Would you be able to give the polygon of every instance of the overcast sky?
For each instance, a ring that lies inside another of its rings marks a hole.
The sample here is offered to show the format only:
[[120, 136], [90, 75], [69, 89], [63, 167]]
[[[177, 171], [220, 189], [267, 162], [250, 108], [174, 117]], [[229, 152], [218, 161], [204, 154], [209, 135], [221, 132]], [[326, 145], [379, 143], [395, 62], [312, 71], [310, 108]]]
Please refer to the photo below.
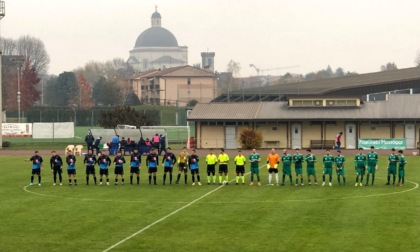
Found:
[[48, 73], [58, 74], [64, 71], [70, 71], [91, 60], [104, 61], [117, 57], [128, 59], [129, 52], [134, 46], [137, 36], [152, 25], [150, 19], [156, 4], [162, 17], [162, 26], [170, 30], [176, 37], [180, 46], [189, 46], [188, 61], [190, 65], [201, 62], [200, 52], [209, 50], [216, 53], [215, 65], [216, 71], [225, 71], [227, 63], [232, 59], [242, 64], [241, 76], [256, 75], [256, 71], [249, 67], [251, 63], [262, 69], [300, 65], [296, 68], [264, 72], [264, 74], [283, 74], [288, 71], [296, 73], [305, 73], [318, 70], [329, 65], [333, 68], [342, 67], [347, 71], [362, 73], [379, 71], [380, 66], [390, 61], [396, 63], [399, 68], [413, 67], [416, 53], [420, 48], [420, 1], [415, 0], [230, 0], [6, 0], [6, 16], [1, 22], [1, 33], [3, 37], [16, 38], [27, 33], [44, 41], [51, 60]]

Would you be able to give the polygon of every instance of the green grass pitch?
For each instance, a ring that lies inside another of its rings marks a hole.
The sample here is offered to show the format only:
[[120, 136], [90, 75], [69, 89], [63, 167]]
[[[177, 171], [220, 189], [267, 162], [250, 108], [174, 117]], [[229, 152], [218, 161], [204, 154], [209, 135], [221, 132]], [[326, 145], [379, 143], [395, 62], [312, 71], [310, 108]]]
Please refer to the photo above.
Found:
[[[261, 168], [262, 187], [249, 187], [249, 175], [246, 175], [246, 186], [231, 184], [227, 186], [207, 185], [203, 157], [200, 163], [203, 186], [180, 185], [162, 186], [162, 168], [159, 167], [158, 186], [149, 186], [144, 167], [141, 176], [141, 186], [130, 186], [127, 165], [125, 171], [126, 186], [114, 186], [112, 174], [110, 186], [86, 186], [82, 157], [78, 161], [78, 186], [69, 186], [66, 173], [63, 186], [53, 186], [51, 171], [44, 165], [42, 186], [23, 187], [28, 185], [31, 171], [30, 164], [22, 161], [27, 157], [0, 156], [0, 235], [0, 251], [103, 251], [141, 230], [138, 234], [114, 247], [111, 251], [360, 251], [418, 251], [420, 244], [420, 191], [417, 184], [420, 180], [420, 158], [407, 156], [406, 183], [404, 187], [386, 186], [386, 158], [381, 156], [375, 187], [354, 187], [355, 172], [349, 163], [346, 169], [347, 187], [338, 187], [335, 173], [332, 187], [300, 186], [271, 187], [265, 186], [267, 182], [267, 169]], [[318, 181], [323, 180], [319, 162], [317, 168]], [[234, 179], [232, 165], [230, 165], [230, 179]]]

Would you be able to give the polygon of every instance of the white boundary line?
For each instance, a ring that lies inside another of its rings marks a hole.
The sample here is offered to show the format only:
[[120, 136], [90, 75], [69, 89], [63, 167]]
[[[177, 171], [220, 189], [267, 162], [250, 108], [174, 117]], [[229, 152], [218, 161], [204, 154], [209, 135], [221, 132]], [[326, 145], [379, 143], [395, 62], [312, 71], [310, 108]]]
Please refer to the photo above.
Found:
[[222, 185], [209, 192], [198, 198], [192, 201], [186, 205], [174, 211], [163, 217], [152, 223], [141, 229], [129, 236], [111, 246], [104, 250], [102, 251], [105, 252], [109, 251], [128, 240], [132, 238], [145, 231], [151, 227], [161, 222], [182, 210], [192, 205], [198, 201], [204, 198], [220, 189], [224, 187], [224, 185]]

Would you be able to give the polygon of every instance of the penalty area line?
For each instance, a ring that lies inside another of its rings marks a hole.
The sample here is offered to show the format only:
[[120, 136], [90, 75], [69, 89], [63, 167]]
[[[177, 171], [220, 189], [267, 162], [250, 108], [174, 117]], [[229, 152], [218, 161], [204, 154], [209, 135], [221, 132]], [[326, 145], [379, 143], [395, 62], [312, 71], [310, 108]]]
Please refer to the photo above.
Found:
[[[107, 252], [115, 248], [125, 242], [138, 235], [152, 227], [157, 224], [158, 224], [163, 221], [181, 211], [186, 208], [187, 208], [195, 203], [208, 196], [224, 187], [226, 185], [221, 185], [211, 191], [192, 201], [184, 206], [183, 206], [163, 217], [148, 225], [129, 236], [107, 248], [102, 252]], [[243, 175], [245, 176], [251, 173], [249, 172], [245, 174]], [[236, 180], [233, 179], [228, 182], [232, 182]], [[260, 166], [259, 169], [260, 169], [265, 166]]]

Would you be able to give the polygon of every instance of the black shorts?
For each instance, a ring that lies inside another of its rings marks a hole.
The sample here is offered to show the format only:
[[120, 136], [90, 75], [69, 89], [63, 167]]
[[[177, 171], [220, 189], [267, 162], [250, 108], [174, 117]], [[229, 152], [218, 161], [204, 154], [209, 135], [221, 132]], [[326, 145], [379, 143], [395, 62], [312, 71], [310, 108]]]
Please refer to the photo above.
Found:
[[58, 173], [61, 174], [62, 172], [62, 171], [61, 167], [53, 167], [52, 169], [54, 173]]
[[35, 168], [37, 169], [32, 169], [32, 175], [41, 175], [41, 169], [39, 168]]
[[164, 170], [165, 174], [167, 172], [172, 173], [173, 172], [173, 168], [171, 167], [166, 167], [165, 165]]
[[138, 167], [131, 167], [130, 169], [130, 173], [133, 174], [133, 173], [138, 174], [140, 173], [140, 168]]
[[100, 175], [104, 175], [108, 176], [109, 174], [109, 170], [107, 169], [100, 169]]
[[199, 169], [191, 169], [191, 173], [192, 175], [197, 174], [199, 174]]
[[124, 172], [123, 167], [115, 167], [114, 172], [115, 175], [124, 175]]
[[274, 173], [273, 172], [277, 174], [278, 172], [278, 168], [269, 168], [268, 172], [270, 173]]
[[179, 163], [178, 165], [179, 171], [186, 171], [187, 169], [187, 165], [184, 163]]
[[210, 164], [212, 165], [207, 165], [207, 173], [215, 173], [215, 164]]
[[95, 167], [93, 166], [86, 166], [86, 173], [87, 175], [92, 174], [93, 176], [96, 172], [95, 171]]
[[219, 173], [227, 173], [228, 172], [228, 168], [227, 164], [220, 164], [219, 167]]
[[76, 169], [68, 169], [67, 172], [68, 175], [76, 175]]
[[245, 167], [242, 165], [237, 165], [236, 168], [236, 173], [239, 173], [244, 174], [245, 172]]
[[150, 168], [148, 169], [148, 173], [156, 173], [157, 171], [157, 167], [153, 167], [155, 168]]

